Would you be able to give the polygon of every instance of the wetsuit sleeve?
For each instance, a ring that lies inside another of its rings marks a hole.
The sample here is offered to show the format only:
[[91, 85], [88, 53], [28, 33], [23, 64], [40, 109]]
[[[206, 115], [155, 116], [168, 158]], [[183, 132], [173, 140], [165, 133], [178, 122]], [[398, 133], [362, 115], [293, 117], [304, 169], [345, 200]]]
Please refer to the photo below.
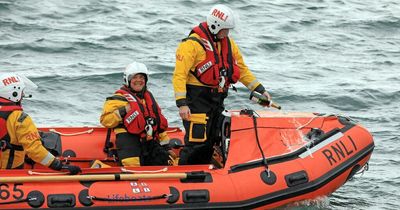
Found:
[[230, 38], [231, 43], [232, 47], [232, 52], [235, 59], [240, 69], [240, 76], [239, 81], [247, 87], [250, 91], [256, 90], [261, 93], [265, 92], [265, 89], [252, 73], [244, 62], [243, 56], [242, 55], [238, 47], [232, 38]]
[[45, 166], [49, 166], [51, 164], [55, 157], [42, 145], [41, 138], [35, 125], [30, 116], [20, 111], [18, 111], [15, 123], [16, 133], [15, 133], [17, 141], [21, 144], [25, 151], [27, 156], [32, 159], [32, 160]]
[[129, 103], [126, 101], [120, 100], [121, 96], [117, 94], [112, 97], [108, 98], [107, 99], [103, 107], [103, 109], [102, 113], [100, 117], [100, 123], [105, 127], [109, 128], [113, 128], [122, 123], [122, 119], [126, 113], [125, 106]]
[[189, 72], [194, 66], [197, 53], [197, 47], [201, 48], [200, 44], [192, 40], [188, 40], [180, 43], [177, 49], [176, 54], [176, 62], [175, 69], [173, 75], [172, 81], [174, 89], [175, 99], [178, 107], [186, 105], [186, 85], [188, 77]]

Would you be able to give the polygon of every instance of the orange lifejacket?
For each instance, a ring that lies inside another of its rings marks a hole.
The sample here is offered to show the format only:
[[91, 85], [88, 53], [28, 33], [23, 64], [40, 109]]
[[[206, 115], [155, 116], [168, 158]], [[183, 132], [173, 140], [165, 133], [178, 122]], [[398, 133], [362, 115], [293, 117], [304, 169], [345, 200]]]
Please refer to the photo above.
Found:
[[213, 35], [207, 30], [207, 24], [208, 23], [204, 22], [193, 28], [190, 34], [195, 33], [199, 35], [201, 39], [201, 41], [195, 37], [189, 37], [183, 40], [190, 39], [199, 42], [203, 48], [206, 52], [206, 59], [198, 64], [195, 68], [195, 71], [191, 73], [202, 83], [209, 86], [219, 86], [222, 78], [224, 78], [225, 82], [221, 88], [227, 89], [231, 83], [236, 83], [240, 77], [240, 70], [232, 54], [232, 49], [230, 41], [228, 37], [223, 38], [220, 42], [221, 42], [221, 53], [220, 55], [215, 42], [214, 42], [212, 38]]
[[[11, 141], [7, 128], [7, 120], [9, 116], [13, 111], [18, 110], [22, 110], [22, 107], [13, 102], [10, 101], [2, 98], [0, 98], [0, 140], [1, 148], [2, 150], [9, 149], [10, 147], [10, 141]], [[19, 147], [15, 149], [17, 150], [21, 150]]]
[[124, 116], [123, 123], [129, 133], [141, 135], [141, 137], [146, 137], [147, 134], [145, 129], [146, 125], [151, 126], [153, 132], [152, 139], [158, 139], [158, 134], [165, 131], [168, 127], [168, 122], [166, 118], [162, 115], [161, 110], [153, 96], [147, 89], [144, 93], [145, 106], [137, 96], [125, 87], [120, 88], [122, 89], [116, 91], [116, 93], [122, 94], [127, 100], [130, 106], [130, 111]]

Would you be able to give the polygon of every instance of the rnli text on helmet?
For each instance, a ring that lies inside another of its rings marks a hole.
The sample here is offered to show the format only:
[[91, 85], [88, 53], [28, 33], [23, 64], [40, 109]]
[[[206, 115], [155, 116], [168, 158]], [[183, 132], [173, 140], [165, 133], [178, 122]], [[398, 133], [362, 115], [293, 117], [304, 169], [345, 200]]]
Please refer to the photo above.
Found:
[[225, 14], [217, 9], [214, 9], [212, 13], [212, 15], [220, 19], [225, 22], [228, 17], [229, 16], [225, 16]]
[[11, 76], [13, 77], [11, 77], [4, 79], [3, 79], [2, 83], [3, 81], [4, 86], [11, 85], [11, 84], [20, 82], [19, 78], [17, 77]]

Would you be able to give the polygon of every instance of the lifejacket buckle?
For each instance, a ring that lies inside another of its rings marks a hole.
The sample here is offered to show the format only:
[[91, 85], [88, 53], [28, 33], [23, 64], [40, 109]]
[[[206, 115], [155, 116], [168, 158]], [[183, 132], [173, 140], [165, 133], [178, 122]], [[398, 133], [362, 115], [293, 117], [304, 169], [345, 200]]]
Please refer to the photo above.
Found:
[[147, 117], [149, 118], [146, 118], [146, 124], [152, 126], [153, 126], [157, 123], [155, 123], [155, 119], [151, 117]]
[[145, 127], [146, 135], [146, 139], [148, 140], [152, 140], [153, 138], [153, 129], [151, 125], [149, 124], [148, 123]]
[[226, 79], [225, 81], [225, 77], [220, 77], [219, 82], [219, 89], [223, 89], [225, 85]]

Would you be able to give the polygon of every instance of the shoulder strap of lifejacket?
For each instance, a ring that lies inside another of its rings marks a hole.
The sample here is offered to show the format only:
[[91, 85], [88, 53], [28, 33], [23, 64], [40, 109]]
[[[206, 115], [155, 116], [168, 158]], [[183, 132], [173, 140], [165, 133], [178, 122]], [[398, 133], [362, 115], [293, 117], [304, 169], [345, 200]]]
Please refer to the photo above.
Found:
[[[145, 109], [142, 103], [141, 104], [141, 99], [136, 96], [135, 94], [124, 88], [121, 88], [121, 89], [117, 91], [117, 93], [128, 94], [132, 96], [136, 101], [136, 102], [138, 105], [140, 109], [140, 110], [145, 117]], [[128, 99], [127, 100], [124, 96], [120, 96], [126, 99], [124, 100], [129, 102]]]
[[157, 131], [160, 127], [161, 120], [160, 117], [160, 113], [158, 111], [158, 107], [154, 97], [150, 91], [146, 91], [147, 95], [148, 93], [150, 100], [151, 98], [152, 105], [152, 109], [155, 115], [156, 119]]
[[107, 131], [105, 142], [103, 150], [103, 152], [107, 154], [107, 157], [112, 157], [112, 153], [110, 153], [110, 148], [114, 147], [113, 146], [112, 142], [111, 141], [111, 135], [112, 129], [110, 128], [108, 128]]
[[[232, 49], [229, 37], [228, 38], [227, 36], [225, 41], [227, 42], [226, 44], [228, 49], [227, 60], [229, 67], [228, 69], [227, 76], [229, 79], [230, 80], [232, 80], [233, 70], [234, 72], [233, 61], [233, 56]], [[232, 82], [234, 81], [230, 81], [228, 82]]]
[[202, 41], [197, 38], [197, 37], [190, 36], [188, 37], [187, 37], [183, 39], [182, 38], [182, 42], [189, 40], [192, 40], [198, 42], [202, 47], [205, 52], [206, 50], [206, 49]]
[[[207, 24], [205, 23], [200, 23], [199, 26], [200, 29], [207, 38], [207, 39], [210, 43], [212, 48], [213, 48], [213, 51], [215, 59], [215, 63], [219, 63], [218, 48], [217, 50], [214, 46], [214, 42], [210, 34], [204, 26]], [[200, 33], [199, 35], [201, 36]]]
[[123, 96], [117, 95], [113, 95], [115, 96], [108, 97], [107, 96], [106, 101], [110, 100], [114, 100], [127, 101], [127, 99]]

